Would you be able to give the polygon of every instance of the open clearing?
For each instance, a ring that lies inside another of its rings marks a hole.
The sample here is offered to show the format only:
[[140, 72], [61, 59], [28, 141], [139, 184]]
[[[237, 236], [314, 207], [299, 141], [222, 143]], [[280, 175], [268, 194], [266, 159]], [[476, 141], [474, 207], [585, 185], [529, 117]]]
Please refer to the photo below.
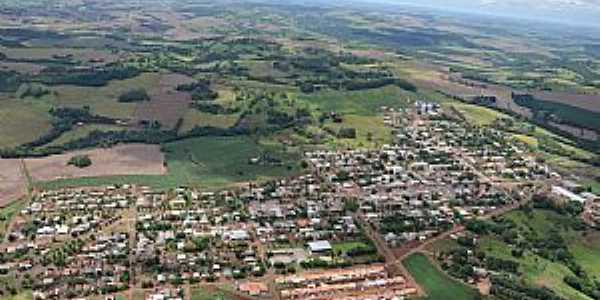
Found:
[[471, 288], [457, 281], [453, 280], [436, 268], [424, 254], [413, 254], [407, 258], [402, 262], [415, 279], [420, 286], [424, 288], [428, 296], [424, 299], [431, 300], [467, 300], [476, 298], [477, 292]]
[[[31, 176], [34, 181], [48, 181], [66, 178], [88, 177], [118, 175], [160, 175], [165, 174], [166, 170], [164, 167], [164, 156], [157, 145], [130, 144], [128, 145], [121, 145], [107, 149], [100, 149], [76, 151], [64, 154], [51, 156], [43, 158], [34, 158], [25, 160], [27, 168]], [[88, 155], [92, 161], [92, 165], [86, 168], [79, 168], [67, 165], [70, 158], [77, 155]]]

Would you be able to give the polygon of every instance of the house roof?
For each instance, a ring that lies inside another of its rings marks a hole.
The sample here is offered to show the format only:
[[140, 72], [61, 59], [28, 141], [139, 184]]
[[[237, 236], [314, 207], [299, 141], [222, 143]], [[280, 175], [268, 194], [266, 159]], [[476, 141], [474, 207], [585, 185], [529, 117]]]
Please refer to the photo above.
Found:
[[319, 252], [332, 250], [332, 248], [331, 244], [327, 241], [322, 240], [322, 241], [309, 242], [308, 245], [308, 246], [312, 252]]

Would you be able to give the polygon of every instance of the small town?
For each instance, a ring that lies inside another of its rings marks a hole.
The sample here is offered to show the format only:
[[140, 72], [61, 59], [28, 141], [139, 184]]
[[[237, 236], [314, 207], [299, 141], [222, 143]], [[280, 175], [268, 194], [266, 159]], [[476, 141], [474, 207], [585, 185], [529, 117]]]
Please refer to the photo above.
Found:
[[581, 219], [591, 226], [600, 225], [600, 197], [582, 189], [581, 185], [563, 178], [503, 134], [491, 128], [472, 127], [434, 103], [416, 102], [412, 109], [381, 108], [382, 121], [393, 130], [394, 142], [371, 150], [317, 150], [304, 153], [305, 175], [261, 183], [252, 183], [222, 191], [203, 191], [185, 187], [164, 191], [156, 191], [144, 186], [129, 185], [36, 191], [30, 202], [11, 223], [0, 252], [0, 276], [13, 278], [18, 286], [33, 289], [35, 299], [115, 299], [113, 295], [135, 289], [143, 291], [145, 300], [188, 299], [191, 286], [219, 290], [233, 299], [407, 299], [424, 293], [400, 263], [402, 258], [436, 240], [460, 236], [468, 220], [493, 218], [532, 201], [541, 194], [559, 201], [582, 203], [585, 209]]

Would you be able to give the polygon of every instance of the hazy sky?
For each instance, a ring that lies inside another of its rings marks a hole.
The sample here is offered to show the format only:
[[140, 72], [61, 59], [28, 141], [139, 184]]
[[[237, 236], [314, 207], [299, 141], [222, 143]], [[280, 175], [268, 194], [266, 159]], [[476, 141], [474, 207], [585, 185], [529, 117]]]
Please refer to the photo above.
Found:
[[461, 11], [468, 11], [498, 15], [513, 16], [536, 19], [546, 19], [561, 22], [565, 22], [600, 26], [600, 0], [370, 0], [375, 1], [391, 3], [400, 3], [424, 6], [428, 6]]

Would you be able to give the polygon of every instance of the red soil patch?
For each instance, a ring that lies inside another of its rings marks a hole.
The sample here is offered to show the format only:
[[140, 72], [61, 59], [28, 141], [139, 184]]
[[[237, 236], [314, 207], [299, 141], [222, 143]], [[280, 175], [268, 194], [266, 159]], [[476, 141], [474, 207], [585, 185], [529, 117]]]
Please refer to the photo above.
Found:
[[[48, 181], [66, 178], [93, 177], [117, 175], [161, 175], [166, 173], [166, 169], [164, 166], [164, 156], [158, 145], [130, 144], [128, 145], [121, 145], [108, 149], [99, 149], [76, 151], [70, 153], [41, 158], [26, 159], [26, 165], [31, 176], [35, 181]], [[74, 155], [88, 155], [92, 161], [92, 165], [86, 168], [79, 168], [72, 166], [68, 166], [68, 162]]]

